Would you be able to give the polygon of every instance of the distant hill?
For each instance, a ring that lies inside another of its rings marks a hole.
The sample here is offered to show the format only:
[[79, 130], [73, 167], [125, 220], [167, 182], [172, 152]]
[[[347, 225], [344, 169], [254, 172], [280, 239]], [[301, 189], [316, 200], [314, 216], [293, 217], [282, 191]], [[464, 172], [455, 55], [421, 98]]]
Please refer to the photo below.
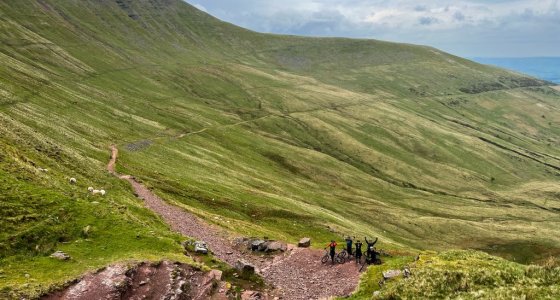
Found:
[[560, 84], [560, 57], [549, 57], [505, 58], [481, 58], [477, 57], [472, 60], [485, 64], [501, 67], [530, 75], [541, 79]]
[[[309, 38], [255, 33], [216, 19], [179, 0], [24, 0], [0, 1], [0, 229], [0, 295], [13, 291], [36, 295], [50, 287], [117, 260], [174, 258], [181, 257], [180, 237], [135, 198], [129, 185], [104, 171], [112, 143], [122, 151], [117, 171], [134, 176], [163, 198], [241, 236], [263, 236], [293, 242], [306, 235], [318, 244], [347, 235], [380, 237], [380, 247], [410, 250], [480, 249], [522, 263], [539, 262], [560, 252], [560, 93], [540, 79], [460, 58], [429, 47], [379, 41], [332, 38]], [[68, 265], [53, 261], [47, 256], [61, 248], [74, 258]], [[105, 198], [94, 197], [86, 191], [89, 186], [107, 190]], [[68, 184], [71, 177], [77, 178], [77, 185]]]

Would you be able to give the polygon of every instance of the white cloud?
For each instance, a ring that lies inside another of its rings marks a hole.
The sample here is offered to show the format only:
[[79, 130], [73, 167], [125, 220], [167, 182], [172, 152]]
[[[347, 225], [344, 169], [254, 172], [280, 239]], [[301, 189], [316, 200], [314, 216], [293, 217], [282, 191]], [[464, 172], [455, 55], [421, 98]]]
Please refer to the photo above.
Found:
[[539, 55], [560, 55], [560, 35], [552, 32], [560, 32], [560, 0], [486, 0], [461, 0], [457, 1], [429, 0], [422, 1], [404, 0], [288, 0], [281, 1], [245, 0], [228, 1], [224, 0], [196, 0], [198, 5], [217, 17], [225, 20], [257, 31], [305, 35], [373, 38], [432, 45], [462, 55], [470, 56], [499, 54], [512, 56]]
[[198, 9], [205, 12], [208, 12], [208, 10], [202, 5], [198, 3], [193, 3], [192, 5]]

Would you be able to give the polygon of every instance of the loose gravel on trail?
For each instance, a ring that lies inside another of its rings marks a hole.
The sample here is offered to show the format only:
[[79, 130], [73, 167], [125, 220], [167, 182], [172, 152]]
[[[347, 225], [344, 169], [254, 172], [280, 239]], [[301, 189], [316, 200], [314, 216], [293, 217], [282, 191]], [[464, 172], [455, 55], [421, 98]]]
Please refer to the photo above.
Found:
[[276, 289], [272, 293], [284, 299], [320, 299], [335, 296], [343, 296], [351, 294], [357, 286], [359, 279], [359, 266], [350, 261], [344, 264], [321, 264], [320, 260], [324, 253], [320, 250], [307, 248], [297, 248], [291, 245], [285, 253], [277, 255], [272, 259], [265, 259], [242, 250], [234, 245], [230, 235], [223, 229], [207, 223], [194, 215], [176, 206], [167, 203], [129, 175], [119, 175], [115, 173], [115, 168], [118, 151], [116, 147], [112, 147], [112, 156], [108, 167], [108, 171], [129, 182], [139, 198], [144, 200], [146, 207], [159, 214], [172, 229], [186, 236], [205, 241], [215, 256], [233, 267], [238, 260], [243, 260], [254, 264], [258, 272], [265, 280]]

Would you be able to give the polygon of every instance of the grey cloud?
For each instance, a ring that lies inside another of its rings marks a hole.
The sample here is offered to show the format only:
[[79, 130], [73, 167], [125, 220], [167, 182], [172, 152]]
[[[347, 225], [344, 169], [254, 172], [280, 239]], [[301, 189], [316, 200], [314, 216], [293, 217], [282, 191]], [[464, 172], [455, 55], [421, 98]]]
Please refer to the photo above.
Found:
[[413, 1], [409, 0], [293, 0], [275, 1], [253, 0], [186, 0], [190, 3], [201, 5], [211, 14], [221, 19], [256, 31], [314, 36], [336, 36], [379, 39], [429, 45], [463, 56], [560, 56], [560, 36], [554, 33], [560, 31], [560, 2], [556, 0], [541, 0], [537, 2], [530, 0], [460, 0], [451, 2], [442, 0]]
[[436, 24], [440, 22], [440, 20], [436, 18], [432, 17], [425, 16], [418, 18], [418, 23], [422, 25], [427, 25], [425, 26]]
[[453, 14], [453, 18], [458, 21], [464, 21], [465, 19], [465, 15], [459, 11], [458, 11]]

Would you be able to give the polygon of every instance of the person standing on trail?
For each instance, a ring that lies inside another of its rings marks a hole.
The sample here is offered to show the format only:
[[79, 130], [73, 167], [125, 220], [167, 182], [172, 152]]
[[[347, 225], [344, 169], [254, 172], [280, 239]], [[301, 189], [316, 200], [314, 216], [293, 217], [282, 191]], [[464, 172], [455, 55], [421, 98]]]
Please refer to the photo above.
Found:
[[374, 246], [377, 242], [378, 240], [377, 236], [374, 241], [368, 241], [367, 237], [364, 237], [365, 240], [367, 245], [367, 249], [366, 250], [367, 258], [371, 259], [374, 254]]
[[346, 248], [348, 255], [352, 255], [352, 246], [353, 242], [352, 238], [348, 236], [345, 240], [346, 244]]
[[329, 246], [326, 246], [330, 248], [330, 255], [332, 263], [334, 264], [334, 258], [336, 253], [336, 249], [337, 243], [333, 240], [331, 240], [330, 244], [327, 245]]
[[356, 249], [355, 252], [356, 263], [359, 263], [361, 260], [362, 255], [362, 251], [361, 246], [362, 248], [362, 243], [359, 239], [355, 244]]

